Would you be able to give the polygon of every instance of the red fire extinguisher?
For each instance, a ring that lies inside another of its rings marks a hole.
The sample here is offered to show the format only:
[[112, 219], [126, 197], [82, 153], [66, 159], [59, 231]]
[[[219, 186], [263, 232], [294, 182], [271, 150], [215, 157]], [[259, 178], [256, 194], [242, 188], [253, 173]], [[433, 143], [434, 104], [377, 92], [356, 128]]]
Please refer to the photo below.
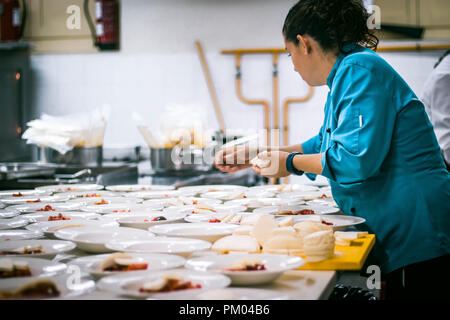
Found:
[[92, 22], [88, 10], [88, 0], [85, 0], [85, 6], [86, 16], [91, 27], [91, 31], [95, 38], [94, 44], [102, 50], [113, 50], [119, 48], [119, 5], [118, 0], [95, 0], [95, 27]]
[[0, 0], [0, 41], [18, 41], [22, 36], [26, 10], [25, 7], [25, 1], [22, 2], [22, 16], [20, 10], [20, 5], [18, 0]]

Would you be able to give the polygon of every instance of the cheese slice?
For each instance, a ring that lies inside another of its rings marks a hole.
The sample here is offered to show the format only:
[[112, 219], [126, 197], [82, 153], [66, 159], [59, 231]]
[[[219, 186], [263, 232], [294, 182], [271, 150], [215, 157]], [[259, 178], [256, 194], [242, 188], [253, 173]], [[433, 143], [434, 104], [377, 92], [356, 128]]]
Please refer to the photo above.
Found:
[[292, 226], [294, 225], [294, 221], [293, 217], [286, 217], [284, 218], [279, 220], [278, 223], [278, 227], [285, 227]]
[[230, 235], [232, 236], [227, 236], [220, 239], [215, 242], [214, 243], [211, 248], [213, 250], [220, 253], [239, 252], [255, 253], [259, 252], [260, 247], [257, 240], [251, 236], [241, 235]]
[[264, 246], [264, 242], [269, 238], [273, 230], [277, 228], [277, 224], [272, 216], [270, 216], [265, 214], [260, 216], [254, 227], [251, 232], [250, 235], [255, 238], [261, 246]]

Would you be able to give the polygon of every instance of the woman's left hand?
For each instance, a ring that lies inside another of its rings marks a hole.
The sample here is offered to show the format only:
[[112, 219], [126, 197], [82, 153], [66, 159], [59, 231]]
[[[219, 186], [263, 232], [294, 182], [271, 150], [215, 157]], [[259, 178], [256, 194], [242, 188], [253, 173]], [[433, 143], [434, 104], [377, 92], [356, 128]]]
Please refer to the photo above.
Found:
[[253, 167], [253, 171], [258, 174], [270, 178], [278, 178], [285, 177], [291, 174], [286, 170], [286, 160], [289, 154], [288, 152], [278, 151], [272, 151], [268, 152], [263, 152], [258, 154], [258, 158], [264, 160], [270, 160], [270, 167], [260, 168], [254, 165]]

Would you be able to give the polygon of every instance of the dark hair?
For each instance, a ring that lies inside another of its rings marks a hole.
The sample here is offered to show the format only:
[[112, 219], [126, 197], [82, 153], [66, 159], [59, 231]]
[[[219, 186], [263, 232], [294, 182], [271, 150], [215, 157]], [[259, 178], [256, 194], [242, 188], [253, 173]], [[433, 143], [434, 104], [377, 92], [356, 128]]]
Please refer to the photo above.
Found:
[[378, 38], [370, 32], [367, 23], [369, 16], [370, 16], [364, 7], [361, 0], [301, 0], [291, 8], [285, 20], [282, 31], [286, 40], [298, 45], [297, 35], [308, 35], [318, 42], [324, 51], [343, 51], [343, 47], [346, 42], [350, 42], [357, 43], [365, 47], [376, 50], [378, 43]]
[[436, 68], [446, 56], [450, 54], [450, 50], [447, 50], [438, 60], [434, 66], [434, 68]]

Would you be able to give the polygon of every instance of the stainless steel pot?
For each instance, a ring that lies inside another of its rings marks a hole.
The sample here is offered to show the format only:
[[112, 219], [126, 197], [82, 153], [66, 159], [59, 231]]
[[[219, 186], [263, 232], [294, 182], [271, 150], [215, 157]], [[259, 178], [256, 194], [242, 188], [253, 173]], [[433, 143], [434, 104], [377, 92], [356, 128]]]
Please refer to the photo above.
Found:
[[193, 145], [185, 147], [176, 146], [172, 148], [150, 148], [150, 159], [152, 170], [158, 173], [162, 173], [174, 171], [207, 171], [213, 168], [214, 152], [214, 148], [210, 147], [206, 148], [201, 148]]
[[47, 163], [66, 164], [84, 166], [101, 166], [103, 158], [103, 146], [98, 146], [96, 147], [75, 147], [70, 151], [64, 154], [62, 154], [55, 150], [51, 148], [45, 147], [39, 147], [38, 157], [41, 163]]

